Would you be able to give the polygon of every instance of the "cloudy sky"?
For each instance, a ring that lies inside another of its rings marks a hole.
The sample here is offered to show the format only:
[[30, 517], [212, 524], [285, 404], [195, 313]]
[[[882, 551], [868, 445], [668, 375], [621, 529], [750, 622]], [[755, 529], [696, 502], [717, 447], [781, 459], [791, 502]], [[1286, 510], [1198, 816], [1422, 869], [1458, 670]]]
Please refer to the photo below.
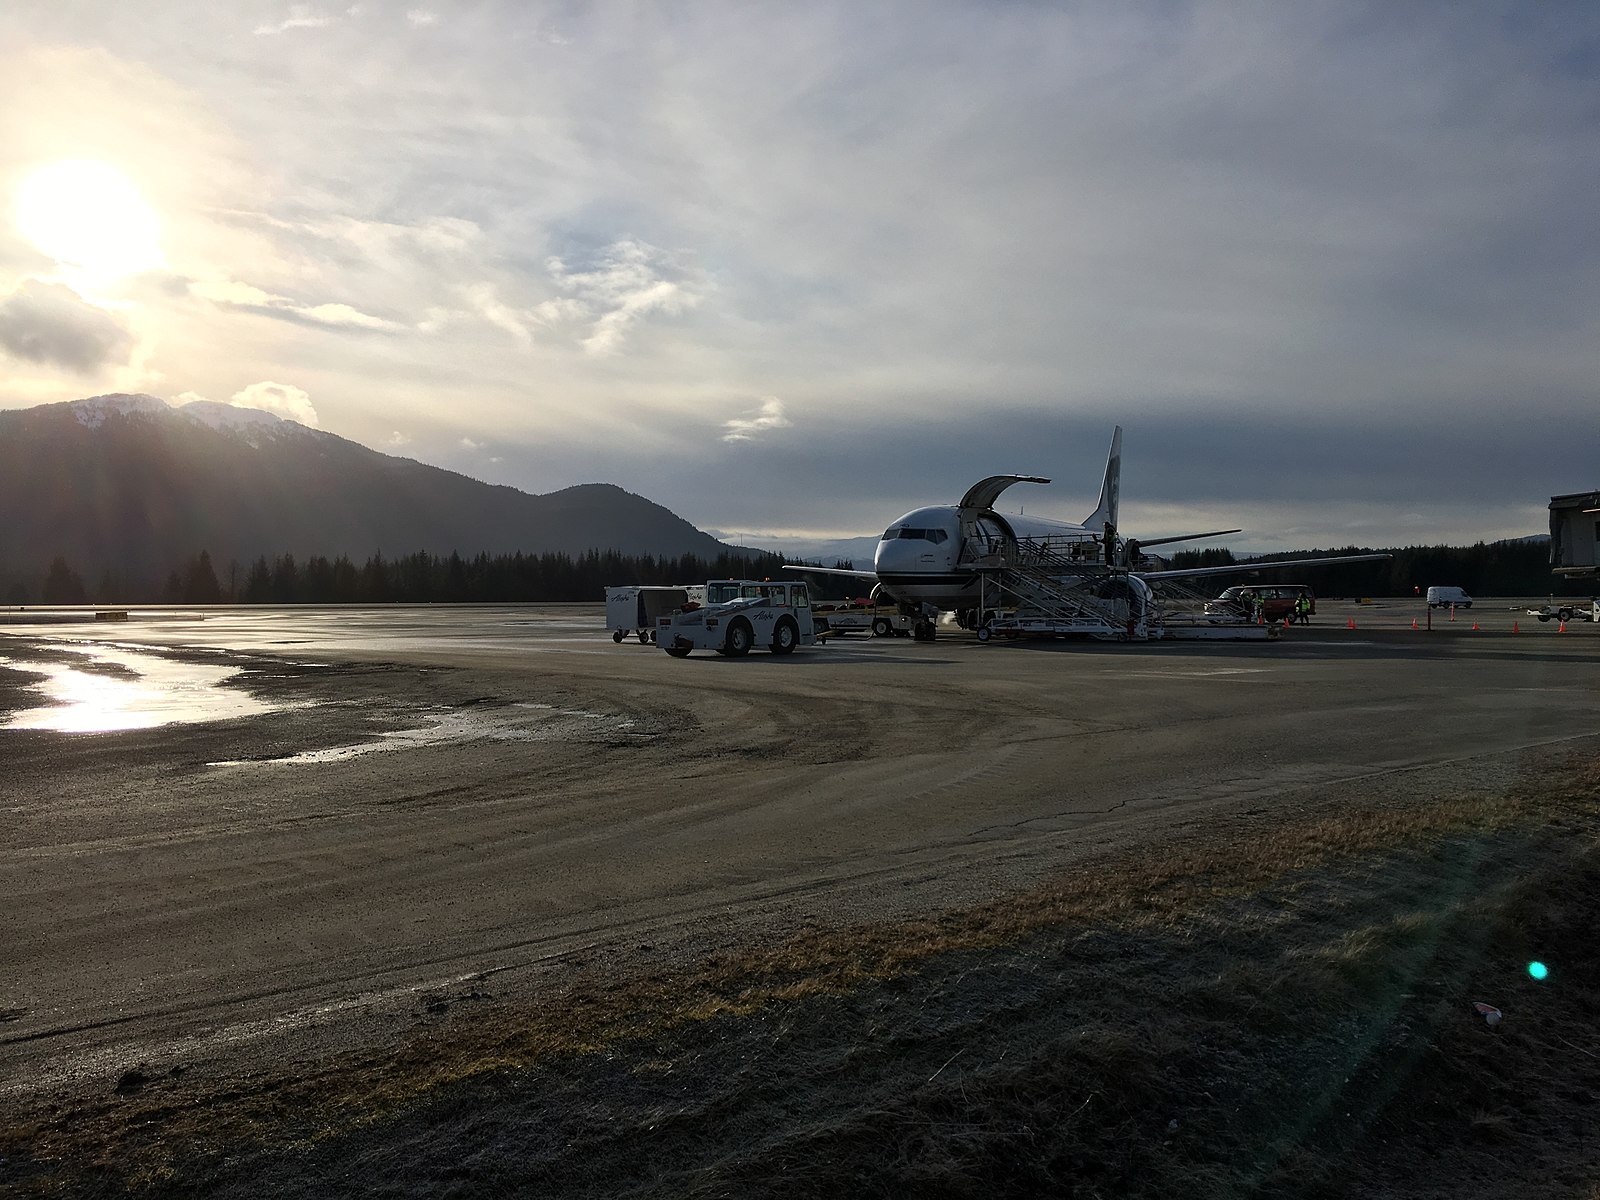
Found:
[[0, 8], [0, 406], [13, 408], [119, 390], [264, 407], [378, 448], [538, 493], [597, 479], [649, 496], [705, 528], [741, 536], [866, 534], [920, 503], [952, 501], [977, 477], [1009, 471], [1053, 476], [1055, 485], [1007, 495], [1032, 511], [1077, 520], [1092, 508], [1112, 425], [1126, 426], [1123, 527], [1144, 536], [1239, 524], [1249, 548], [1476, 540], [1542, 531], [1548, 496], [1600, 485], [1600, 9], [1589, 3], [1051, 3], [1013, 2], [295, 3], [78, 0]]

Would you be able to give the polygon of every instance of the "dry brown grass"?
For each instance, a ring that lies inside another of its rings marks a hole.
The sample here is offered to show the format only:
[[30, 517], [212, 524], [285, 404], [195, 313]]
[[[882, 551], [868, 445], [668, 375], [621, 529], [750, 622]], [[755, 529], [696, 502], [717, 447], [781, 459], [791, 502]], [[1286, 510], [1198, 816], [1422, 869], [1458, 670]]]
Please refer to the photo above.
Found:
[[[892, 1178], [927, 1194], [992, 1194], [1073, 1184], [1081, 1195], [1162, 1194], [1130, 1183], [1182, 1179], [1186, 1195], [1341, 1194], [1336, 1167], [1356, 1155], [1370, 1182], [1384, 1158], [1360, 1141], [1379, 1128], [1393, 1144], [1455, 1137], [1496, 1151], [1528, 1137], [1527, 1109], [1505, 1077], [1508, 1045], [1529, 1062], [1582, 1060], [1556, 1043], [1581, 1030], [1527, 1026], [1487, 1041], [1455, 1006], [1475, 986], [1507, 986], [1498, 963], [1543, 944], [1567, 946], [1599, 916], [1594, 816], [1600, 796], [1600, 761], [1585, 758], [1536, 788], [1343, 814], [1110, 855], [1044, 887], [973, 909], [880, 926], [814, 931], [649, 978], [618, 980], [576, 972], [568, 991], [536, 1010], [501, 1011], [421, 1036], [394, 1054], [336, 1059], [310, 1071], [248, 1081], [224, 1095], [104, 1097], [16, 1121], [0, 1135], [0, 1153], [30, 1166], [20, 1181], [41, 1193], [91, 1182], [111, 1190], [185, 1190], [220, 1168], [223, 1152], [281, 1159], [383, 1143], [392, 1130], [429, 1112], [436, 1127], [468, 1119], [531, 1077], [554, 1089], [561, 1072], [621, 1060], [633, 1086], [657, 1086], [702, 1070], [707, 1093], [760, 1091], [760, 1073], [733, 1081], [714, 1063], [726, 1044], [779, 1045], [771, 1027], [810, 1031], [764, 1071], [793, 1072], [794, 1108], [807, 1110], [806, 1082], [866, 1071], [883, 1090], [874, 1103], [843, 1101], [832, 1123], [810, 1117], [746, 1154], [714, 1150], [692, 1105], [664, 1154], [699, 1152], [711, 1183], [741, 1192], [782, 1177], [800, 1194], [872, 1193], [848, 1173], [897, 1146]], [[1461, 1085], [1472, 1094], [1407, 1113], [1400, 1099]], [[1150, 1110], [1180, 1103], [1188, 1107], [1176, 1134], [1150, 1128]], [[610, 1142], [587, 1128], [574, 1135], [601, 1160]], [[1205, 1105], [1220, 1091], [1238, 1103], [1231, 1118]], [[700, 1194], [691, 1173], [658, 1194]], [[1042, 1060], [1028, 1038], [1057, 1047]]]

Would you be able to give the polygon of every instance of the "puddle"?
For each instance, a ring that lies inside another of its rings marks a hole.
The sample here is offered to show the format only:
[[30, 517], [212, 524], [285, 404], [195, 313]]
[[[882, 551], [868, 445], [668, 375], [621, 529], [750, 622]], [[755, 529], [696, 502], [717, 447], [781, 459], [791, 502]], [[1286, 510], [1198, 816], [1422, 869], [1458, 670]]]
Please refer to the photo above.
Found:
[[599, 713], [554, 707], [546, 704], [520, 703], [510, 706], [514, 712], [501, 717], [477, 712], [451, 711], [422, 715], [425, 725], [380, 733], [373, 740], [312, 750], [275, 758], [213, 761], [206, 765], [219, 768], [255, 765], [307, 765], [341, 763], [361, 757], [453, 743], [477, 741], [541, 741], [556, 740], [594, 731], [599, 722], [611, 731], [624, 732], [632, 728], [634, 722]]
[[47, 730], [80, 733], [109, 732], [151, 728], [165, 724], [206, 722], [258, 715], [280, 707], [259, 700], [242, 689], [220, 686], [241, 671], [238, 667], [181, 662], [118, 647], [62, 646], [63, 651], [84, 656], [84, 666], [16, 658], [0, 658], [0, 665], [44, 677], [29, 686], [39, 694], [38, 706], [17, 712], [0, 724], [0, 729]]

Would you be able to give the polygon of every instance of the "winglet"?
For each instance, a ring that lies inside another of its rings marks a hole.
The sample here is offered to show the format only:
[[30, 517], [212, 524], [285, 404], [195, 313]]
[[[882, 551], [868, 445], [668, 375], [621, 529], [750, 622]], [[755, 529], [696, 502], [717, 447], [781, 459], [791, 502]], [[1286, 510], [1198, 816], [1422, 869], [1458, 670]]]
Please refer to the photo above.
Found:
[[1109, 525], [1114, 531], [1118, 523], [1118, 505], [1120, 490], [1120, 476], [1122, 429], [1120, 425], [1115, 427], [1098, 506], [1083, 522], [1084, 527], [1091, 530], [1100, 530]]

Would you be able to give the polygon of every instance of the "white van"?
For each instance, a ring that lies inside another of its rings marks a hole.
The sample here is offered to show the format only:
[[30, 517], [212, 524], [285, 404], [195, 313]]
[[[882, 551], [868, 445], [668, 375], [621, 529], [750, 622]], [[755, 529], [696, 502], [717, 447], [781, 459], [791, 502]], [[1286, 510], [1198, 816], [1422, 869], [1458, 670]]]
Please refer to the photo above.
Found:
[[1454, 586], [1430, 586], [1427, 590], [1426, 600], [1429, 608], [1459, 607], [1470, 609], [1473, 603], [1472, 598], [1462, 588]]

